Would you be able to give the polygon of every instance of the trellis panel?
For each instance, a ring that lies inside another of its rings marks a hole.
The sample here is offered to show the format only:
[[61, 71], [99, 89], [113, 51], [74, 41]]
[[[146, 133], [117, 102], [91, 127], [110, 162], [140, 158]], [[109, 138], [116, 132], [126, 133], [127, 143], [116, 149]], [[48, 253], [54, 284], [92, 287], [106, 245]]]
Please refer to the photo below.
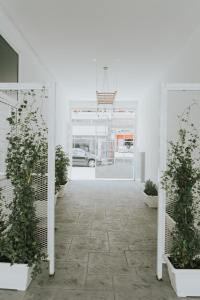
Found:
[[[48, 142], [48, 155], [47, 157], [44, 175], [39, 174], [37, 171], [37, 166], [34, 175], [33, 185], [36, 193], [35, 209], [36, 207], [36, 217], [39, 222], [38, 225], [38, 239], [40, 240], [41, 246], [46, 253], [49, 260], [49, 273], [54, 275], [54, 201], [55, 161], [55, 106], [54, 108], [55, 103], [54, 86], [44, 86], [36, 84], [0, 84], [0, 186], [2, 189], [2, 193], [5, 199], [5, 203], [7, 204], [11, 202], [13, 198], [13, 190], [11, 182], [6, 177], [6, 164], [5, 162], [8, 144], [6, 137], [9, 130], [9, 125], [7, 119], [13, 109], [14, 111], [23, 100], [27, 100], [29, 105], [33, 111], [37, 110], [38, 125], [43, 125], [47, 127], [46, 137]], [[37, 128], [32, 128], [33, 132]]]
[[[194, 114], [192, 115], [193, 121], [198, 128], [200, 128], [200, 121], [199, 117], [200, 113], [200, 84], [169, 84], [167, 85], [163, 85], [162, 88], [160, 110], [160, 157], [159, 178], [159, 182], [160, 182], [163, 173], [166, 169], [167, 159], [168, 141], [176, 139], [177, 135], [177, 131], [179, 128], [178, 115], [181, 115], [186, 108], [193, 103], [198, 104], [194, 110]], [[173, 208], [173, 199], [169, 199], [159, 183], [159, 196], [158, 215], [158, 230], [157, 253], [157, 276], [160, 280], [162, 277], [163, 264], [165, 263], [164, 254], [170, 254], [172, 243], [172, 236], [171, 234], [175, 225], [172, 214]]]

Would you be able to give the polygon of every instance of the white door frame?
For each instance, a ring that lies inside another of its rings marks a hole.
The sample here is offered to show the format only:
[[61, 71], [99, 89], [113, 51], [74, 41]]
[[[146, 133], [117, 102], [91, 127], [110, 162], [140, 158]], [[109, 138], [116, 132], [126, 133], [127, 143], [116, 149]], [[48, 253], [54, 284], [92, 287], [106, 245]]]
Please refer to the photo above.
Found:
[[167, 159], [167, 110], [168, 92], [173, 91], [200, 91], [200, 84], [196, 83], [174, 83], [170, 84], [162, 84], [161, 89], [160, 112], [160, 154], [159, 161], [160, 159], [159, 168], [159, 190], [158, 213], [158, 221], [157, 244], [157, 277], [160, 281], [162, 279], [163, 263], [165, 263], [164, 257], [165, 251], [165, 222], [166, 200], [166, 195], [165, 191], [161, 188], [160, 179], [163, 173], [166, 169]]
[[[97, 178], [96, 175], [96, 169], [95, 170], [94, 169], [95, 173], [92, 178], [76, 179], [71, 179], [74, 180], [89, 180], [106, 181], [134, 181], [136, 180], [135, 176], [136, 156], [136, 151], [135, 149], [134, 153], [133, 162], [133, 176], [130, 178], [107, 178], [101, 177], [103, 178]], [[135, 131], [136, 135], [135, 144], [137, 144], [138, 122], [138, 103], [139, 102], [135, 101], [135, 106], [134, 108], [136, 116], [135, 119], [136, 126]], [[72, 122], [72, 116], [73, 106], [70, 107], [70, 112], [71, 128], [73, 127]], [[70, 170], [70, 175], [72, 172], [72, 154], [71, 152], [70, 159], [71, 163]], [[73, 143], [73, 134], [71, 137], [71, 146]], [[97, 106], [94, 106], [93, 109], [96, 108], [96, 113], [97, 111]], [[78, 108], [78, 103], [80, 106], [80, 102], [78, 102], [77, 106]], [[88, 108], [91, 106], [85, 106]], [[131, 110], [131, 107], [130, 108]], [[134, 122], [134, 119], [133, 120]], [[96, 136], [97, 138], [97, 135]], [[135, 148], [136, 149], [136, 146]], [[95, 167], [96, 168], [96, 165]]]

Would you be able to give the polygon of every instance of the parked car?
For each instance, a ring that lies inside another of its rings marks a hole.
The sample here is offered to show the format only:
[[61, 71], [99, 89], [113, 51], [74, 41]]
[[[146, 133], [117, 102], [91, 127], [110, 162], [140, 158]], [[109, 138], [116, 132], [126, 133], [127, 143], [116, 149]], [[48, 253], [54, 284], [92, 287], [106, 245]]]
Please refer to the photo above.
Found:
[[82, 166], [91, 167], [95, 167], [95, 161], [97, 165], [101, 164], [101, 162], [95, 155], [80, 148], [73, 148], [72, 151], [72, 166]]

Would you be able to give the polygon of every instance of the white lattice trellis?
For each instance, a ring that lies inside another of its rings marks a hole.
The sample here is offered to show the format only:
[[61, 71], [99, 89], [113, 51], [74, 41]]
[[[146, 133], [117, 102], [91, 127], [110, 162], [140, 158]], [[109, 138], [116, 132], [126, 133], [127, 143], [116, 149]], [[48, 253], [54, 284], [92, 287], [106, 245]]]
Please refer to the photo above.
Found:
[[[166, 168], [167, 158], [167, 142], [169, 139], [168, 124], [171, 123], [172, 131], [176, 130], [173, 126], [173, 120], [175, 115], [170, 118], [170, 111], [168, 115], [168, 103], [169, 93], [179, 93], [179, 103], [180, 107], [179, 114], [181, 114], [185, 107], [181, 102], [181, 100], [184, 100], [185, 96], [189, 96], [190, 105], [194, 100], [200, 101], [200, 84], [168, 84], [166, 85], [162, 85], [160, 109], [160, 157], [159, 176], [160, 179]], [[174, 221], [170, 216], [173, 203], [167, 199], [165, 191], [164, 191], [159, 184], [159, 194], [158, 217], [158, 230], [157, 253], [157, 277], [159, 280], [162, 279], [163, 264], [165, 263], [164, 255], [170, 253], [171, 244], [172, 240], [171, 235], [174, 225]], [[174, 114], [176, 104], [172, 103], [171, 113]], [[197, 114], [197, 119], [199, 119]], [[194, 95], [191, 94], [194, 93]]]
[[7, 133], [9, 130], [9, 125], [6, 119], [9, 117], [11, 110], [15, 110], [20, 102], [21, 103], [23, 99], [26, 99], [33, 110], [37, 110], [39, 126], [43, 123], [47, 128], [48, 152], [48, 158], [46, 162], [46, 171], [44, 176], [34, 174], [34, 185], [36, 192], [36, 200], [35, 204], [36, 208], [36, 216], [39, 221], [38, 226], [38, 237], [44, 250], [46, 251], [49, 262], [49, 274], [54, 274], [54, 267], [55, 263], [54, 254], [54, 225], [55, 211], [54, 201], [55, 189], [54, 185], [55, 181], [55, 107], [55, 86], [45, 86], [37, 84], [11, 84], [13, 83], [5, 84], [1, 83], [0, 86], [0, 187], [2, 188], [2, 192], [6, 202], [9, 203], [13, 198], [13, 192], [11, 182], [5, 177], [6, 165], [5, 161], [8, 143], [6, 137]]

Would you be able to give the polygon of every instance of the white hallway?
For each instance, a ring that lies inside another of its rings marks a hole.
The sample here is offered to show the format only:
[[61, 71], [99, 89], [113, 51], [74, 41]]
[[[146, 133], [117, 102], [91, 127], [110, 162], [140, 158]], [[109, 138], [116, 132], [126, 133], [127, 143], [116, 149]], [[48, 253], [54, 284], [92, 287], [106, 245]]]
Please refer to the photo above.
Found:
[[[158, 183], [159, 159], [159, 146], [161, 85], [169, 83], [198, 83], [200, 76], [200, 21], [199, 17], [200, 5], [199, 0], [121, 0], [52, 1], [0, 0], [0, 33], [19, 55], [19, 67], [18, 78], [19, 82], [56, 83], [56, 127], [55, 144], [61, 144], [70, 156], [71, 146], [71, 130], [70, 107], [79, 103], [83, 108], [88, 105], [96, 106], [96, 82], [102, 68], [106, 64], [112, 67], [118, 78], [118, 94], [116, 103], [122, 105], [132, 102], [137, 102], [137, 148], [139, 152], [145, 152], [145, 179], [149, 178]], [[73, 181], [67, 186], [65, 197], [59, 201], [56, 210], [56, 276], [50, 279], [45, 265], [42, 275], [33, 283], [27, 293], [0, 291], [0, 300], [38, 300], [42, 299], [79, 300], [124, 300], [155, 299], [172, 300], [177, 299], [170, 285], [168, 277], [165, 273], [163, 282], [156, 281], [156, 237], [157, 233], [156, 212], [147, 208], [144, 204], [139, 184], [123, 181]], [[200, 99], [198, 93], [184, 93], [187, 100]], [[186, 105], [178, 100], [175, 111], [183, 112]], [[168, 122], [171, 131], [173, 123]]]

